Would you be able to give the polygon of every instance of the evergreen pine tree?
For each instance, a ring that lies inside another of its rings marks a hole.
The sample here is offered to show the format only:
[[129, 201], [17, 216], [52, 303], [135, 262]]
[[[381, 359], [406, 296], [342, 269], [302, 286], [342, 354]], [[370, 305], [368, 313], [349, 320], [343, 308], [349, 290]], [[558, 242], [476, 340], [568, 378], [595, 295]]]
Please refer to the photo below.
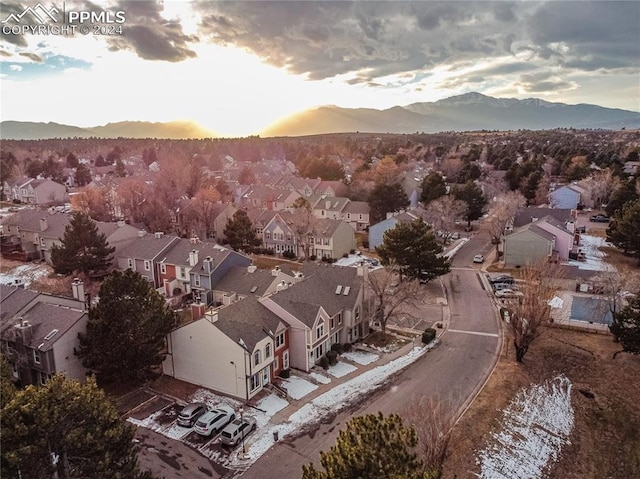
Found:
[[467, 208], [464, 214], [464, 219], [468, 222], [468, 226], [470, 226], [472, 221], [479, 219], [482, 215], [486, 200], [480, 188], [472, 181], [468, 181], [465, 185], [454, 189], [453, 193], [455, 198], [463, 201], [467, 204]]
[[323, 471], [317, 470], [312, 463], [303, 467], [303, 479], [370, 479], [374, 478], [395, 479], [421, 479], [425, 477], [424, 467], [414, 450], [419, 442], [413, 428], [404, 426], [401, 417], [395, 414], [385, 417], [381, 412], [376, 415], [370, 414], [352, 419], [340, 433], [334, 446], [328, 452], [320, 452]]
[[55, 272], [61, 274], [69, 274], [76, 271], [88, 274], [104, 272], [111, 265], [115, 248], [109, 246], [105, 235], [99, 232], [95, 223], [85, 212], [75, 212], [66, 228], [60, 245], [54, 245], [51, 252], [52, 264]]
[[224, 230], [224, 234], [231, 248], [237, 251], [241, 251], [247, 253], [251, 253], [261, 244], [261, 240], [257, 235], [245, 210], [238, 210], [228, 222]]
[[153, 477], [147, 473], [140, 473], [134, 443], [135, 427], [121, 420], [115, 405], [108, 400], [91, 377], [84, 383], [67, 379], [62, 375], [56, 375], [43, 386], [31, 386], [16, 392], [10, 401], [3, 406], [1, 419], [2, 431], [2, 450], [1, 473], [2, 478], [40, 479], [47, 477], [90, 477], [108, 479], [132, 478], [139, 479]]
[[425, 205], [438, 198], [446, 194], [446, 184], [443, 177], [438, 172], [430, 172], [423, 180], [421, 186], [421, 194], [420, 201]]
[[607, 240], [624, 251], [625, 254], [630, 254], [640, 259], [640, 200], [636, 200], [625, 203], [612, 219], [607, 230]]
[[622, 344], [623, 351], [635, 354], [640, 354], [640, 291], [638, 291], [633, 300], [625, 307], [613, 314], [613, 323], [610, 325], [610, 329], [615, 338]]
[[437, 241], [431, 229], [421, 218], [411, 222], [399, 222], [396, 227], [385, 232], [383, 238], [383, 244], [375, 249], [382, 260], [382, 264], [397, 270], [401, 277], [407, 277], [427, 282], [439, 276], [449, 272], [449, 261], [440, 255], [442, 247]]
[[376, 223], [385, 219], [387, 213], [401, 210], [409, 206], [410, 202], [401, 184], [397, 183], [387, 184], [382, 183], [375, 186], [371, 191], [368, 198], [368, 203], [371, 208], [370, 215], [372, 223]]
[[84, 334], [79, 334], [80, 344], [78, 355], [82, 360], [84, 366], [95, 372], [101, 382], [108, 383], [118, 379], [145, 379], [152, 376], [155, 368], [161, 364], [166, 335], [175, 327], [177, 320], [175, 313], [166, 305], [162, 297], [145, 278], [135, 271], [127, 270], [124, 272], [114, 271], [105, 280], [100, 287], [98, 304], [89, 310], [89, 320]]

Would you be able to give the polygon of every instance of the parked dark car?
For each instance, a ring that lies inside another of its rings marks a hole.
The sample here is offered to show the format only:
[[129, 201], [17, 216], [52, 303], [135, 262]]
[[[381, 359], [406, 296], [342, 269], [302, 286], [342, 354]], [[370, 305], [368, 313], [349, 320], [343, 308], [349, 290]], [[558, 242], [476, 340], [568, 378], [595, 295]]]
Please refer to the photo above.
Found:
[[601, 214], [597, 214], [599, 215], [594, 215], [590, 217], [590, 221], [593, 222], [608, 223], [610, 219], [609, 216]]
[[492, 284], [496, 284], [501, 283], [512, 285], [515, 284], [515, 280], [512, 276], [508, 275], [500, 275], [498, 276], [489, 278], [489, 282]]

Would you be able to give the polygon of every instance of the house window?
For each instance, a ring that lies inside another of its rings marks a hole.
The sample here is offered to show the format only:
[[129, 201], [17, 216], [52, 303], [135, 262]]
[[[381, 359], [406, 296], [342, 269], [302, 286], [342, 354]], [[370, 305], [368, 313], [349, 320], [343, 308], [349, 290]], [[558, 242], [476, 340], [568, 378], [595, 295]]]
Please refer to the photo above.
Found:
[[182, 278], [186, 278], [186, 268], [183, 266], [181, 266], [180, 269], [180, 277]]
[[258, 235], [262, 235], [263, 230], [261, 226], [257, 226], [259, 227], [256, 227], [256, 234]]
[[250, 389], [251, 391], [255, 391], [259, 386], [260, 388], [260, 373], [255, 373], [257, 374], [252, 375], [250, 379]]
[[275, 341], [276, 348], [278, 348], [284, 345], [285, 341], [285, 338], [284, 331], [276, 336]]
[[41, 364], [41, 353], [39, 350], [35, 349], [33, 351], [33, 359], [35, 364]]
[[160, 266], [160, 270], [162, 274], [166, 274], [166, 264], [162, 263]]
[[43, 372], [40, 372], [39, 375], [39, 381], [41, 385], [45, 385], [47, 381], [51, 378], [51, 375], [47, 374]]
[[289, 352], [287, 351], [286, 350], [283, 354], [283, 369], [288, 369], [289, 367]]
[[343, 321], [342, 314], [342, 312], [340, 312], [340, 314], [339, 312], [337, 316], [338, 318], [338, 325], [341, 325]]
[[265, 358], [270, 358], [271, 356], [271, 344], [267, 344], [265, 347]]
[[360, 307], [358, 306], [357, 305], [354, 311], [355, 322], [358, 322], [360, 318]]
[[264, 368], [262, 371], [262, 383], [265, 387], [268, 383], [269, 385], [269, 368]]
[[269, 240], [271, 238], [271, 234], [268, 230], [266, 233], [266, 239]]
[[200, 276], [198, 275], [194, 275], [194, 285], [198, 287], [200, 286]]
[[261, 360], [261, 355], [259, 350], [254, 353], [254, 366], [256, 366], [260, 364]]
[[277, 356], [275, 356], [273, 365], [273, 369], [274, 371], [278, 371], [279, 369], [279, 357]]
[[336, 344], [339, 343], [339, 333], [337, 332], [333, 335], [332, 344]]
[[330, 325], [331, 329], [335, 328], [335, 317], [331, 317], [330, 321]]
[[134, 269], [134, 260], [130, 258], [128, 260], [128, 268], [130, 269]]
[[144, 263], [144, 268], [146, 271], [150, 271], [151, 269], [151, 262], [147, 260], [145, 260]]
[[327, 246], [330, 245], [330, 241], [329, 238], [324, 238], [323, 241], [323, 245]]
[[316, 337], [317, 339], [321, 338], [324, 334], [324, 322], [322, 322], [317, 326], [316, 333]]
[[292, 237], [290, 233], [288, 233], [287, 236], [287, 241], [291, 241]]
[[361, 214], [359, 214], [359, 218], [357, 219], [362, 220], [363, 219], [363, 215]]

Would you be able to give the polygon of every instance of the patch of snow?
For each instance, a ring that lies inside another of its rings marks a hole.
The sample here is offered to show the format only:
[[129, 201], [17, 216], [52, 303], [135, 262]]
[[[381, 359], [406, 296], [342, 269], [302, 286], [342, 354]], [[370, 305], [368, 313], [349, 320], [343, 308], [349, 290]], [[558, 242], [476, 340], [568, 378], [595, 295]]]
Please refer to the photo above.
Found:
[[361, 365], [367, 365], [373, 363], [379, 359], [379, 355], [363, 351], [357, 351], [353, 352], [342, 353], [342, 356], [347, 359]]
[[343, 362], [338, 362], [337, 364], [329, 367], [328, 371], [333, 377], [339, 378], [344, 376], [358, 369], [356, 366]]
[[450, 250], [443, 254], [442, 256], [448, 259], [451, 259], [469, 240], [469, 238], [465, 237], [460, 240], [458, 244]]
[[479, 477], [483, 479], [536, 479], [541, 478], [548, 463], [556, 460], [563, 445], [569, 443], [568, 439], [574, 423], [574, 413], [571, 403], [571, 392], [572, 384], [566, 376], [560, 375], [552, 379], [520, 391], [503, 412], [500, 431], [491, 435], [490, 443], [478, 455], [481, 471]]
[[[272, 399], [265, 399], [258, 406], [266, 412], [246, 408], [245, 414], [253, 416], [257, 422], [257, 431], [248, 436], [245, 443], [246, 451], [245, 459], [238, 458], [237, 449], [229, 454], [221, 453], [219, 448], [210, 448], [208, 443], [197, 448], [203, 455], [227, 468], [244, 469], [261, 456], [275, 443], [274, 432], [278, 433], [280, 440], [288, 435], [317, 423], [327, 416], [335, 413], [360, 399], [363, 395], [380, 387], [394, 374], [416, 361], [437, 344], [439, 340], [435, 340], [427, 346], [414, 348], [407, 354], [385, 364], [371, 369], [340, 384], [315, 398], [291, 415], [286, 422], [269, 426], [269, 421], [278, 406], [284, 404]], [[148, 428], [166, 436], [181, 440], [193, 429], [170, 425], [162, 427], [156, 420], [163, 413], [160, 411], [142, 420], [127, 418], [130, 423]], [[199, 400], [208, 404], [218, 404], [223, 402], [241, 404], [226, 397], [217, 396], [209, 391], [199, 389], [189, 400], [194, 401]], [[306, 383], [314, 388], [319, 387], [299, 378], [291, 377], [287, 381], [294, 384], [293, 389]], [[312, 376], [325, 377], [317, 373], [311, 373]]]
[[297, 400], [303, 397], [318, 388], [318, 386], [304, 379], [295, 376], [291, 376], [291, 377], [282, 381], [282, 387], [287, 390], [288, 395]]
[[0, 273], [0, 284], [15, 285], [23, 285], [27, 288], [31, 282], [49, 274], [51, 270], [49, 266], [43, 263], [30, 263], [28, 264], [20, 265], [5, 273]]
[[560, 309], [562, 308], [564, 304], [564, 300], [558, 296], [554, 296], [551, 300], [548, 301], [548, 305], [552, 308], [556, 309]]
[[331, 382], [331, 378], [328, 377], [319, 373], [313, 372], [311, 372], [310, 375], [313, 379], [322, 384], [327, 384]]
[[257, 404], [257, 408], [262, 409], [267, 416], [272, 416], [283, 409], [289, 405], [287, 401], [274, 394], [270, 394], [264, 398]]
[[577, 266], [579, 269], [597, 271], [615, 271], [614, 267], [603, 260], [607, 255], [598, 248], [604, 246], [612, 246], [604, 238], [587, 235], [580, 235], [580, 250], [585, 256], [585, 261], [571, 260], [567, 263], [570, 265]]

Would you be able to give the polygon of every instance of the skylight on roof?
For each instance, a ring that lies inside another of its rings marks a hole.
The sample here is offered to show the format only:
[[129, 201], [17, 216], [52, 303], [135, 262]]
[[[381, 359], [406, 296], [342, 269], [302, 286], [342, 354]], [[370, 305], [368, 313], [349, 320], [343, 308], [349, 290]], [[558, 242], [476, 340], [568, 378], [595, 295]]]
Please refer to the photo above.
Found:
[[49, 340], [53, 338], [59, 331], [58, 329], [54, 329], [44, 337], [45, 340]]
[[342, 285], [338, 285], [335, 291], [336, 296], [337, 295], [341, 294], [342, 289]]
[[250, 293], [254, 293], [256, 292], [258, 288], [257, 286], [253, 286], [250, 291]]
[[344, 288], [343, 295], [346, 296], [349, 294], [350, 290], [350, 286], [345, 286]]

